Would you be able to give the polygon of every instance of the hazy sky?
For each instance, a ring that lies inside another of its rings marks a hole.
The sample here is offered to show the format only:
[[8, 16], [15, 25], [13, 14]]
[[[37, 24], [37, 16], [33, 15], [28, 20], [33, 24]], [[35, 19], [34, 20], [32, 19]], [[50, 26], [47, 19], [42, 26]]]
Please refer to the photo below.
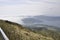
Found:
[[23, 16], [21, 15], [25, 16], [30, 15], [28, 16], [33, 15], [31, 16], [36, 15], [43, 15], [41, 14], [45, 15], [56, 16], [60, 16], [60, 0], [0, 0], [0, 16], [6, 15], [11, 16]]

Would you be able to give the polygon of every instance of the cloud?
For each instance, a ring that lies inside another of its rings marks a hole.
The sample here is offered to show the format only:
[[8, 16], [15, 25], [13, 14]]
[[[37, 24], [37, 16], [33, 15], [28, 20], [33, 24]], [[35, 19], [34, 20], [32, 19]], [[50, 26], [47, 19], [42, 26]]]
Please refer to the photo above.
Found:
[[39, 10], [40, 5], [38, 4], [32, 4], [28, 5], [24, 4], [22, 5], [13, 5], [0, 7], [0, 15], [26, 15], [24, 16], [29, 15], [38, 15], [40, 12], [40, 8]]
[[60, 16], [60, 5], [54, 5], [54, 6], [50, 8], [46, 11], [45, 10], [45, 15], [52, 16]]
[[0, 5], [9, 5], [20, 4], [25, 4], [34, 3], [38, 3], [42, 2], [47, 3], [58, 4], [60, 4], [60, 0], [0, 0]]
[[[11, 16], [15, 15], [15, 16], [19, 15], [17, 16], [22, 15], [26, 15], [24, 16], [33, 15], [31, 16], [36, 15], [50, 15], [55, 14], [56, 16], [56, 14], [59, 15], [60, 13], [59, 9], [60, 11], [60, 6], [59, 2], [60, 2], [59, 0], [0, 0], [0, 16], [3, 15], [11, 15], [9, 16], [13, 15]], [[57, 13], [58, 13], [59, 14], [57, 14]]]
[[[43, 15], [56, 16], [60, 16], [60, 0], [0, 0], [0, 19], [9, 20], [9, 21], [18, 22], [19, 23], [20, 22], [21, 24], [20, 19], [23, 19], [21, 18], [16, 16], [31, 16], [39, 15]], [[25, 17], [23, 17], [23, 18], [24, 18]]]

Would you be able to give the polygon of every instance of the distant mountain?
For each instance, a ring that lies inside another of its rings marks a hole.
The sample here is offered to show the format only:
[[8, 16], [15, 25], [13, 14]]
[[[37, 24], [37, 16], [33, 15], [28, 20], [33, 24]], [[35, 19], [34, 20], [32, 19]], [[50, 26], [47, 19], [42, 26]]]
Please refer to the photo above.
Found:
[[30, 24], [41, 23], [42, 21], [32, 18], [25, 18], [21, 21], [23, 21], [23, 23]]
[[42, 24], [32, 24], [30, 25], [24, 25], [28, 28], [31, 28], [33, 30], [37, 30], [35, 29], [40, 30], [42, 27], [42, 29], [46, 29], [56, 31], [60, 31], [60, 28], [55, 26], [46, 25]]
[[42, 19], [49, 21], [60, 21], [60, 16], [47, 16], [42, 15], [38, 16], [35, 16], [33, 17], [41, 20], [41, 19], [44, 20]]
[[40, 24], [49, 25], [53, 26], [60, 27], [60, 17], [58, 16], [50, 16], [38, 15], [40, 16], [36, 16], [29, 18], [30, 17], [22, 19], [23, 22], [26, 26], [26, 24], [30, 25], [31, 23], [34, 24]]
[[30, 17], [22, 19], [22, 20], [25, 25], [23, 26], [27, 26], [25, 27], [31, 30], [36, 33], [41, 34], [47, 37], [52, 37], [53, 39], [54, 40], [60, 40], [60, 17], [58, 16], [47, 16], [41, 15], [39, 16], [35, 16], [30, 18]]

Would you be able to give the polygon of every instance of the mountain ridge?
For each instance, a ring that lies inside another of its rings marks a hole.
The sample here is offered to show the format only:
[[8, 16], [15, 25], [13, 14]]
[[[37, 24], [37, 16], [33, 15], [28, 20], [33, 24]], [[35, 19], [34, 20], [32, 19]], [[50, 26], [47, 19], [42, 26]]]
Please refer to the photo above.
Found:
[[[22, 19], [22, 20], [24, 24], [29, 24], [27, 25], [31, 24], [32, 21], [32, 24], [44, 24], [53, 26], [60, 27], [60, 17], [58, 16], [56, 17], [50, 16], [38, 15], [39, 16], [34, 16], [30, 18], [29, 17], [27, 18]], [[31, 21], [30, 22], [30, 20], [31, 20]]]

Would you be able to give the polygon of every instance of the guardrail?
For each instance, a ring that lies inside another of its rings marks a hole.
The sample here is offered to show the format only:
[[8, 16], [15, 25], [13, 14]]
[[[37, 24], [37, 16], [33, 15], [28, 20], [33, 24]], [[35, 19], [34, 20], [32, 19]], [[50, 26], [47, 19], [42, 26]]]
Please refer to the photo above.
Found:
[[2, 29], [1, 27], [0, 30], [0, 31], [2, 35], [5, 40], [9, 40], [9, 39], [6, 35]]

